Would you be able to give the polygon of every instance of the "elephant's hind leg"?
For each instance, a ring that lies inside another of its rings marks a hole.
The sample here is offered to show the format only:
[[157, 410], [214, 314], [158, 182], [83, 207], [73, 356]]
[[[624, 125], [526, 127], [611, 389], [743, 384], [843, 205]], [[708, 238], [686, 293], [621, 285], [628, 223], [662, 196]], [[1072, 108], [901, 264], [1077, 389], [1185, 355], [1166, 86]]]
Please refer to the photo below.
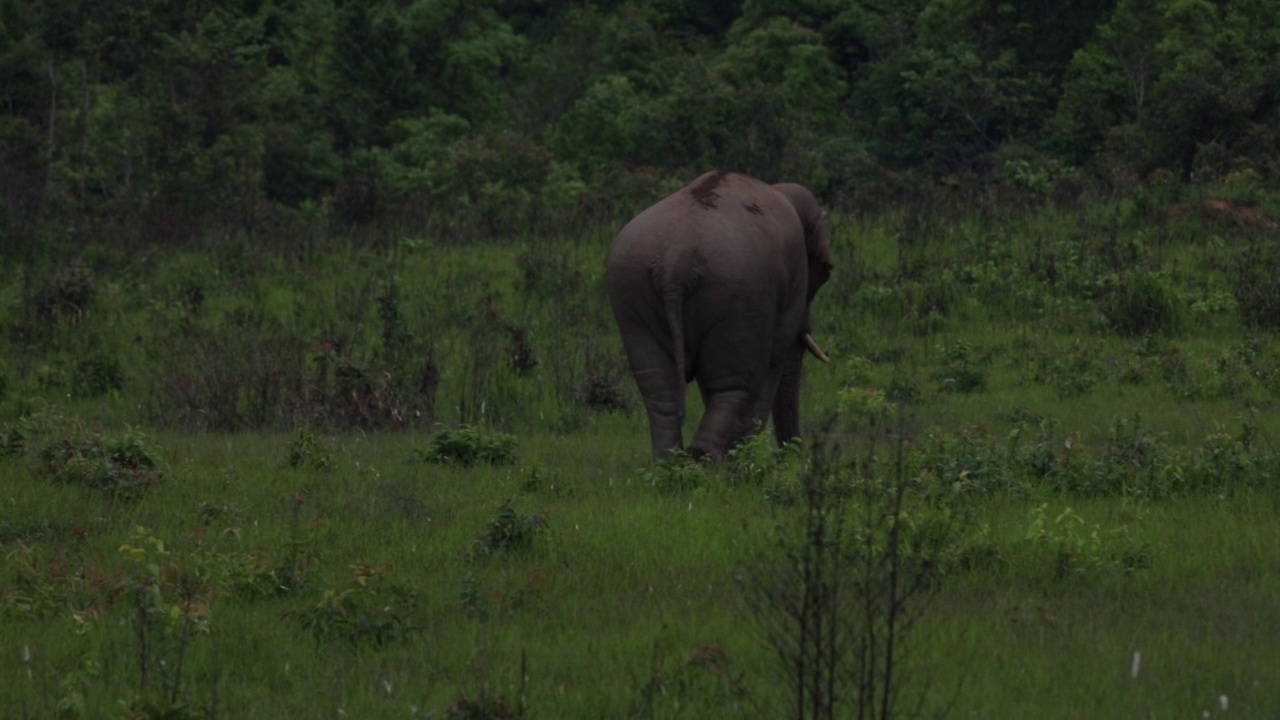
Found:
[[683, 403], [681, 395], [685, 388], [671, 389], [668, 382], [658, 376], [675, 375], [674, 365], [669, 369], [649, 370], [636, 372], [635, 376], [645, 403], [649, 421], [652, 446], [655, 457], [661, 458], [669, 456], [673, 451], [682, 448]]
[[675, 363], [668, 350], [653, 338], [640, 335], [632, 335], [624, 338], [624, 347], [637, 385], [644, 402], [648, 417], [654, 457], [661, 458], [669, 456], [673, 451], [682, 447], [682, 429], [685, 405], [684, 401], [685, 383], [678, 375]]
[[690, 446], [690, 453], [720, 459], [735, 445], [754, 431], [755, 419], [766, 420], [768, 402], [761, 394], [771, 394], [776, 384], [770, 382], [768, 367], [768, 344], [758, 341], [743, 340], [752, 337], [751, 328], [728, 325], [719, 327], [702, 344], [699, 355], [697, 379], [704, 400], [705, 410]]
[[720, 460], [740, 439], [745, 419], [754, 401], [754, 394], [746, 389], [729, 389], [715, 392], [703, 392], [705, 411], [690, 445], [690, 454], [696, 457], [705, 456]]

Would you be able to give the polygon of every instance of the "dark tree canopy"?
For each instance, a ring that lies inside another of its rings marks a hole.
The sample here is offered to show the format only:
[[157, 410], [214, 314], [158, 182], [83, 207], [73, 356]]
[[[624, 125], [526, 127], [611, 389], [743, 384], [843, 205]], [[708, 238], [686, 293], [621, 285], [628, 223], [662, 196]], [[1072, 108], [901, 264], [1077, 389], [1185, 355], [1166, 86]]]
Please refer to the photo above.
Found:
[[895, 177], [926, 184], [943, 178], [979, 186], [1018, 173], [1044, 179], [1067, 174], [1101, 184], [1158, 173], [1196, 182], [1242, 171], [1273, 180], [1280, 165], [1280, 5], [1269, 0], [788, 0], [603, 0], [587, 4], [557, 0], [257, 0], [213, 4], [124, 0], [112, 3], [0, 0], [0, 210], [13, 248], [45, 237], [111, 233], [130, 241], [165, 241], [214, 227], [256, 233], [322, 219], [343, 224], [425, 223], [490, 233], [541, 227], [585, 212], [610, 212], [626, 193], [640, 194], [714, 166], [807, 183], [835, 207], [852, 202], [849, 192]]

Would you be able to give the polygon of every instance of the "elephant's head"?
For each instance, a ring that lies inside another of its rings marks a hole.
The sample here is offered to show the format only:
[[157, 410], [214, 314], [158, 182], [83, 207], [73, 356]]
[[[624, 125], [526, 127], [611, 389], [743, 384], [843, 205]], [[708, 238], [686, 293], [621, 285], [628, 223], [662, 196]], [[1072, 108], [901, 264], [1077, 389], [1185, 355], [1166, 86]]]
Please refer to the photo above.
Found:
[[[818, 291], [830, 278], [833, 268], [827, 214], [823, 211], [810, 191], [800, 185], [792, 183], [783, 183], [772, 186], [793, 205], [803, 226], [808, 260], [808, 278], [807, 303], [811, 304]], [[801, 338], [806, 348], [816, 357], [827, 363], [829, 359], [812, 338], [810, 320], [807, 309]]]

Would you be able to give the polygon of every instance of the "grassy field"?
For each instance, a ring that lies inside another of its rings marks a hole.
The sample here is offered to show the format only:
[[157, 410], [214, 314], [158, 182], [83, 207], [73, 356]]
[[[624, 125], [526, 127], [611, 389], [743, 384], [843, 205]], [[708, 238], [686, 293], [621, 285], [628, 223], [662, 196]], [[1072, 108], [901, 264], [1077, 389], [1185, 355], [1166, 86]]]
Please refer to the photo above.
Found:
[[[831, 516], [845, 519], [839, 548], [879, 532], [869, 511], [901, 484], [905, 565], [922, 581], [906, 607], [915, 622], [898, 650], [899, 714], [958, 717], [1280, 717], [1280, 573], [1280, 346], [1270, 308], [1277, 285], [1270, 230], [1155, 202], [1065, 210], [844, 218], [836, 225], [837, 274], [820, 297], [814, 320], [834, 363], [808, 366], [804, 399], [810, 449], [780, 455], [754, 445], [720, 468], [650, 463], [646, 430], [599, 285], [608, 226], [571, 238], [458, 243], [408, 238], [377, 248], [336, 248], [289, 255], [240, 241], [132, 256], [89, 247], [78, 263], [48, 258], [11, 266], [0, 286], [0, 323], [10, 341], [0, 357], [0, 674], [7, 717], [795, 717], [793, 679], [763, 629], [778, 618], [759, 594], [805, 545], [806, 483], [828, 483]], [[856, 686], [844, 683], [843, 709], [857, 704]]]

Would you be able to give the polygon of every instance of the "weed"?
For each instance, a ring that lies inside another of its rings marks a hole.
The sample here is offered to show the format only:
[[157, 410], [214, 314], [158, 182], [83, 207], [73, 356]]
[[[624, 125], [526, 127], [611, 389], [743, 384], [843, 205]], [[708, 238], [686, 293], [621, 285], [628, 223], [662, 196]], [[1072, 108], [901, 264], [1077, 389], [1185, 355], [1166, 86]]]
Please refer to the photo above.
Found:
[[576, 494], [574, 486], [564, 484], [563, 480], [558, 475], [554, 474], [544, 464], [535, 462], [521, 472], [520, 491], [527, 493], [547, 492], [558, 497], [572, 497]]
[[[280, 561], [271, 571], [271, 578], [274, 582], [269, 590], [270, 594], [280, 594], [295, 593], [307, 586], [307, 573], [319, 562], [318, 548], [320, 541], [329, 528], [329, 522], [321, 516], [305, 523], [302, 520], [302, 509], [306, 502], [306, 498], [300, 494], [292, 498], [291, 507], [289, 532]], [[255, 590], [266, 591], [265, 587], [253, 586]]]
[[77, 258], [59, 270], [55, 277], [42, 287], [32, 299], [36, 315], [43, 321], [65, 318], [75, 321], [81, 319], [98, 293], [93, 272], [82, 259]]
[[58, 698], [56, 706], [60, 715], [70, 717], [88, 717], [85, 691], [101, 676], [103, 669], [102, 664], [96, 653], [90, 652], [80, 658], [77, 667], [61, 677], [58, 682]]
[[501, 584], [496, 587], [485, 587], [475, 572], [469, 569], [462, 574], [458, 599], [464, 615], [479, 620], [488, 620], [492, 614], [507, 617], [523, 610], [547, 611], [554, 596], [548, 593], [553, 581], [552, 569], [544, 566], [532, 566], [522, 574], [515, 572], [505, 572]]
[[1077, 343], [1064, 352], [1053, 350], [1032, 353], [1029, 365], [1029, 380], [1053, 388], [1059, 398], [1063, 399], [1087, 395], [1092, 391], [1101, 378], [1101, 373], [1097, 365], [1098, 349], [1081, 343]]
[[58, 485], [78, 485], [100, 490], [115, 499], [136, 500], [162, 479], [159, 462], [144, 433], [135, 429], [127, 429], [118, 436], [107, 435], [98, 428], [88, 428], [82, 420], [65, 416], [57, 406], [46, 405], [35, 414], [23, 417], [6, 428], [0, 441], [0, 458], [24, 455], [34, 458], [42, 474]]
[[837, 393], [837, 410], [845, 424], [852, 430], [866, 430], [874, 427], [877, 421], [887, 416], [894, 406], [889, 400], [885, 392], [877, 388], [846, 386]]
[[412, 462], [424, 462], [436, 464], [451, 464], [468, 467], [481, 463], [492, 465], [510, 465], [516, 461], [517, 440], [515, 436], [478, 427], [463, 426], [455, 429], [443, 429], [434, 434], [427, 450], [413, 450], [408, 458]]
[[490, 609], [487, 595], [477, 574], [469, 568], [463, 574], [460, 580], [459, 601], [463, 614], [469, 617], [483, 620], [488, 618]]
[[1105, 530], [1099, 525], [1089, 525], [1073, 508], [1067, 507], [1056, 513], [1049, 512], [1049, 503], [1041, 503], [1029, 512], [1029, 524], [1023, 540], [1029, 543], [1031, 567], [1050, 569], [1052, 580], [1061, 580], [1082, 575], [1113, 570], [1128, 571], [1149, 567], [1149, 551], [1131, 540], [1127, 524]]
[[[817, 455], [804, 479], [804, 494], [794, 529], [780, 524], [772, 550], [751, 560], [738, 578], [749, 607], [781, 664], [792, 693], [792, 716], [796, 718], [874, 717], [886, 720], [895, 716], [904, 687], [905, 640], [921, 616], [924, 600], [936, 592], [937, 568], [954, 533], [946, 516], [934, 514], [926, 523], [907, 509], [908, 484], [905, 473], [904, 440], [898, 439], [892, 480], [857, 474], [856, 465], [845, 468], [833, 455]], [[853, 488], [852, 498], [843, 488]]]
[[77, 437], [67, 437], [46, 445], [36, 454], [55, 484], [75, 484], [102, 490], [114, 498], [129, 500], [138, 499], [160, 480], [162, 475], [157, 466], [157, 461], [147, 444], [146, 437], [139, 431], [131, 429], [116, 437], [105, 437], [96, 431]]
[[1140, 336], [1155, 334], [1178, 335], [1185, 331], [1187, 311], [1185, 304], [1166, 275], [1139, 270], [1129, 270], [1122, 273], [1104, 276], [1099, 282], [1103, 315], [1112, 329], [1121, 335]]
[[935, 374], [935, 379], [939, 381], [944, 392], [967, 393], [979, 392], [985, 389], [987, 382], [987, 372], [986, 367], [990, 362], [990, 355], [975, 357], [973, 349], [966, 341], [958, 340], [943, 350], [944, 364], [943, 368]]
[[321, 641], [337, 641], [353, 648], [368, 645], [378, 650], [394, 642], [400, 642], [421, 631], [423, 627], [420, 617], [424, 603], [424, 593], [386, 580], [392, 566], [361, 561], [352, 566], [351, 584], [342, 591], [326, 590], [320, 602], [294, 614], [303, 627]]
[[98, 353], [78, 361], [72, 370], [70, 378], [70, 395], [78, 399], [89, 399], [99, 397], [124, 388], [124, 372], [118, 359], [110, 355]]
[[398, 364], [403, 358], [405, 351], [413, 340], [412, 334], [407, 330], [403, 314], [400, 309], [400, 299], [399, 286], [393, 278], [385, 282], [382, 292], [376, 300], [377, 315], [381, 323], [382, 348], [389, 365]]
[[730, 484], [760, 487], [783, 481], [782, 475], [800, 457], [801, 447], [800, 442], [790, 442], [780, 448], [775, 446], [771, 437], [766, 433], [760, 432], [727, 452], [727, 466]]
[[522, 713], [509, 706], [504, 695], [491, 695], [482, 693], [475, 698], [463, 697], [446, 707], [444, 711], [444, 717], [459, 720], [518, 720], [523, 717]]
[[528, 377], [541, 364], [537, 358], [530, 339], [531, 332], [529, 328], [509, 323], [506, 328], [510, 343], [509, 360], [511, 368], [521, 377]]
[[5, 555], [3, 566], [9, 579], [0, 587], [0, 618], [17, 617], [47, 617], [69, 608], [77, 608], [72, 617], [95, 617], [118, 600], [124, 592], [124, 576], [121, 572], [104, 569], [102, 560], [97, 557], [75, 559], [62, 547], [51, 550], [43, 546], [22, 544]]
[[12, 544], [28, 544], [32, 542], [49, 538], [55, 534], [59, 528], [50, 518], [42, 516], [29, 516], [18, 520], [0, 522], [0, 547]]
[[746, 680], [746, 674], [738, 668], [723, 645], [715, 644], [699, 645], [684, 655], [672, 653], [667, 649], [671, 642], [661, 637], [654, 645], [652, 664], [648, 677], [638, 691], [638, 698], [634, 701], [629, 717], [636, 718], [666, 717], [665, 708], [696, 713], [698, 709], [723, 711], [730, 710], [739, 717], [752, 717], [754, 708], [751, 690]]
[[1219, 429], [1206, 435], [1192, 451], [1190, 460], [1183, 471], [1184, 489], [1198, 493], [1221, 493], [1230, 488], [1244, 488], [1263, 483], [1268, 479], [1268, 473], [1261, 471], [1258, 464], [1264, 459], [1257, 457], [1256, 429], [1246, 424], [1237, 438]]
[[1247, 327], [1274, 329], [1280, 326], [1280, 253], [1275, 252], [1273, 243], [1268, 242], [1252, 242], [1245, 250], [1241, 251], [1227, 271], [1238, 310], [1242, 321]]
[[614, 368], [591, 368], [587, 373], [575, 394], [576, 402], [593, 409], [608, 411], [625, 411], [629, 406], [625, 384], [624, 373]]
[[659, 461], [652, 466], [640, 471], [643, 482], [660, 490], [677, 494], [687, 492], [704, 485], [708, 478], [708, 472], [704, 464], [682, 451], [677, 450], [670, 456]]
[[[133, 606], [131, 629], [134, 641], [132, 649], [137, 660], [139, 673], [138, 696], [127, 704], [141, 711], [177, 718], [199, 717], [203, 714], [192, 703], [186, 663], [193, 643], [212, 634], [214, 603], [230, 592], [247, 567], [257, 566], [249, 555], [222, 551], [215, 545], [205, 546], [203, 535], [197, 534], [196, 546], [184, 552], [171, 549], [164, 540], [145, 528], [139, 526], [119, 548], [127, 572], [121, 584]], [[83, 623], [93, 623], [91, 618], [76, 618]]]
[[318, 437], [312, 429], [304, 427], [298, 427], [290, 443], [288, 453], [284, 465], [291, 468], [307, 468], [322, 471], [330, 470], [333, 466], [332, 447], [332, 442], [329, 438]]
[[472, 557], [485, 558], [497, 555], [521, 555], [531, 553], [540, 542], [549, 536], [549, 529], [544, 518], [537, 514], [522, 516], [508, 499], [499, 505], [496, 516], [489, 524], [488, 528], [472, 542]]
[[[1022, 490], [1023, 485], [1016, 468], [1016, 445], [1002, 447], [979, 428], [969, 427], [956, 434], [934, 432], [929, 434], [906, 460], [916, 470], [920, 486], [913, 489], [926, 497], [941, 500], [940, 493], [950, 503], [962, 501], [969, 505], [974, 498], [1012, 490]], [[1017, 432], [1009, 437], [1014, 443], [1021, 433]]]

